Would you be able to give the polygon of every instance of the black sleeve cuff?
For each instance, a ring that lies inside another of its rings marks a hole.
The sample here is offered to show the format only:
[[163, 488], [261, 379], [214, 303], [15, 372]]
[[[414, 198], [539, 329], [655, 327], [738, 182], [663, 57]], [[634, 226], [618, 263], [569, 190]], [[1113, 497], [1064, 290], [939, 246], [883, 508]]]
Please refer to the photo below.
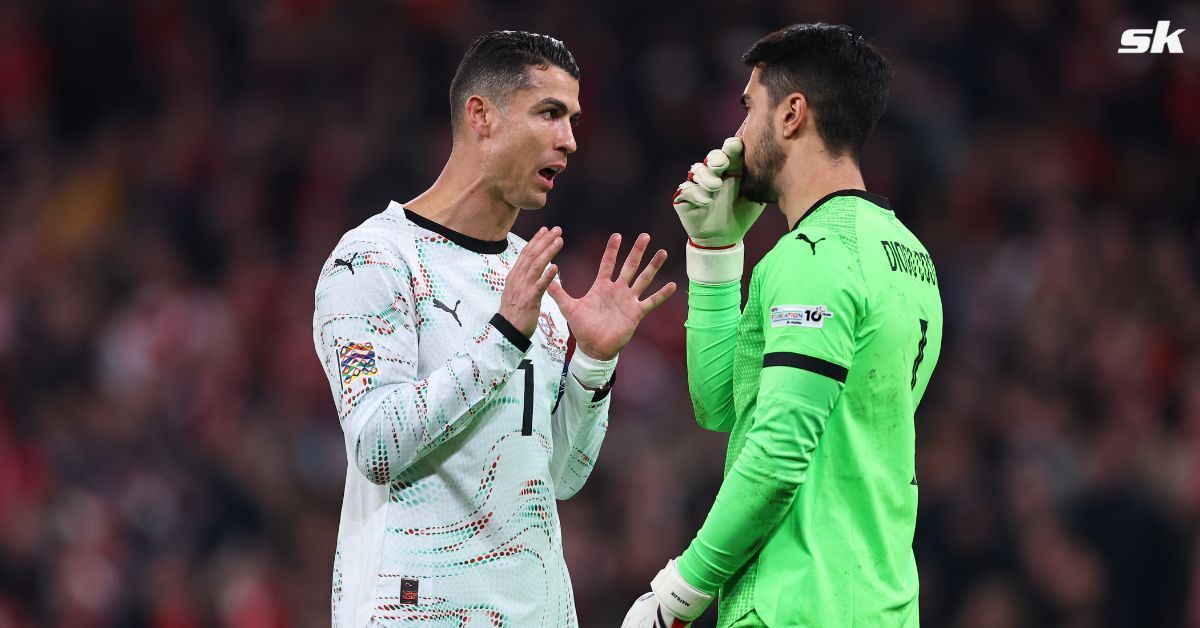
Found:
[[496, 328], [517, 348], [523, 353], [528, 351], [531, 345], [531, 339], [522, 333], [506, 319], [501, 314], [497, 313], [490, 319], [489, 323]]

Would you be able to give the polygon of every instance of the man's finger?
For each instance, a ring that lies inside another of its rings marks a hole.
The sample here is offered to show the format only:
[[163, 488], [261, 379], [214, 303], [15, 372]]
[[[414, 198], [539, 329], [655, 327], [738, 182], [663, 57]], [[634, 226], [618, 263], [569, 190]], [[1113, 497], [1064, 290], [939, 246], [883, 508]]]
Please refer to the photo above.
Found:
[[615, 233], [610, 236], [608, 241], [599, 266], [597, 274], [597, 280], [611, 281], [621, 241], [621, 237], [619, 233]]
[[557, 273], [557, 266], [551, 263], [545, 270], [535, 284], [536, 293], [540, 296], [545, 292]]
[[509, 270], [509, 275], [519, 272], [528, 265], [528, 260], [536, 254], [538, 246], [542, 240], [543, 236], [547, 230], [543, 225], [526, 244], [522, 249], [517, 258]]
[[695, 182], [710, 193], [718, 190], [721, 186], [722, 180], [719, 174], [715, 173], [710, 167], [702, 163], [698, 163], [693, 165], [689, 173], [689, 180]]
[[680, 186], [672, 203], [677, 206], [689, 204], [695, 207], [706, 207], [712, 203], [712, 195], [695, 182], [687, 181]]
[[541, 229], [522, 251], [528, 250], [531, 256], [535, 257], [548, 245], [557, 237], [561, 235], [561, 228], [557, 226], [548, 229], [546, 228]]
[[713, 149], [707, 155], [704, 160], [704, 164], [708, 166], [715, 175], [719, 177], [727, 170], [730, 164], [730, 159], [728, 155], [720, 149]]
[[562, 238], [556, 236], [548, 245], [543, 248], [536, 258], [531, 261], [533, 265], [530, 270], [530, 274], [540, 272], [545, 269], [547, 265], [562, 248], [563, 244]]
[[725, 139], [721, 151], [727, 156], [729, 163], [725, 170], [725, 175], [735, 175], [741, 173], [743, 162], [744, 145], [742, 139], [736, 136]]
[[526, 245], [523, 251], [529, 251], [531, 255], [535, 255], [545, 244], [547, 241], [547, 236], [551, 231], [551, 229], [543, 226]]
[[649, 234], [643, 233], [638, 236], [621, 269], [619, 280], [621, 284], [627, 286], [631, 284], [641, 264], [643, 255], [648, 245], [650, 238]]
[[545, 250], [547, 246], [552, 245], [561, 232], [561, 228], [556, 226], [552, 228], [539, 230], [535, 237], [526, 244], [513, 267], [509, 271], [509, 275], [517, 275], [523, 281], [533, 281], [543, 271], [548, 260], [538, 262], [539, 258]]
[[648, 298], [641, 301], [643, 316], [647, 314], [656, 308], [668, 299], [676, 291], [676, 284], [673, 282], [669, 282]]
[[661, 268], [668, 256], [665, 250], [659, 249], [649, 263], [638, 276], [632, 287], [635, 295], [639, 296], [649, 287], [657, 273]]
[[547, 291], [558, 306], [560, 310], [565, 312], [571, 309], [571, 305], [575, 300], [565, 290], [559, 282], [551, 282], [548, 286]]

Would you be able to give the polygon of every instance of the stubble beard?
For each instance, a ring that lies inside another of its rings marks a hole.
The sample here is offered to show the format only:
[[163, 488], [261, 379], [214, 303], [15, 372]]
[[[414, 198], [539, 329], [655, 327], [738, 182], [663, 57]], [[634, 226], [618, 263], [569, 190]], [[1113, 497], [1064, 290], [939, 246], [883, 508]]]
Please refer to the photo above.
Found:
[[753, 202], [762, 203], [778, 202], [779, 194], [774, 183], [788, 156], [773, 139], [773, 122], [769, 122], [754, 141], [754, 146], [758, 164], [753, 168], [746, 162], [743, 168], [740, 196]]

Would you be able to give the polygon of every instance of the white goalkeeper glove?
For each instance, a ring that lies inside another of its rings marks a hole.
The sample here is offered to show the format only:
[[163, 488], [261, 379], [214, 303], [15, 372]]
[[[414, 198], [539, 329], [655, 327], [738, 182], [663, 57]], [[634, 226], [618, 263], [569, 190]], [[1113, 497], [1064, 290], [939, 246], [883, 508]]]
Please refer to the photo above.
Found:
[[670, 560], [665, 568], [656, 575], [651, 584], [651, 591], [638, 598], [628, 612], [622, 623], [621, 628], [685, 628], [702, 614], [714, 597], [696, 589], [686, 582], [678, 571], [675, 560]]
[[673, 205], [689, 237], [686, 259], [689, 278], [699, 283], [714, 284], [725, 283], [740, 279], [742, 275], [744, 252], [742, 241], [746, 233], [764, 210], [765, 204], [752, 202], [739, 196], [743, 163], [743, 144], [740, 138], [732, 137], [725, 140], [721, 149], [710, 151], [704, 161], [693, 165], [686, 181], [679, 186], [673, 197]]

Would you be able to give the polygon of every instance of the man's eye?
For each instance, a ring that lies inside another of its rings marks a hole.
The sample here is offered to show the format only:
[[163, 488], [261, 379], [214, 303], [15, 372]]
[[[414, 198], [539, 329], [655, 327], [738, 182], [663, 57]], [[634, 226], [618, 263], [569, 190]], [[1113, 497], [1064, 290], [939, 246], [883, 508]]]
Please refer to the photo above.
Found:
[[554, 117], [554, 113], [552, 110], [542, 111], [541, 115], [544, 119], [548, 120], [552, 120]]

